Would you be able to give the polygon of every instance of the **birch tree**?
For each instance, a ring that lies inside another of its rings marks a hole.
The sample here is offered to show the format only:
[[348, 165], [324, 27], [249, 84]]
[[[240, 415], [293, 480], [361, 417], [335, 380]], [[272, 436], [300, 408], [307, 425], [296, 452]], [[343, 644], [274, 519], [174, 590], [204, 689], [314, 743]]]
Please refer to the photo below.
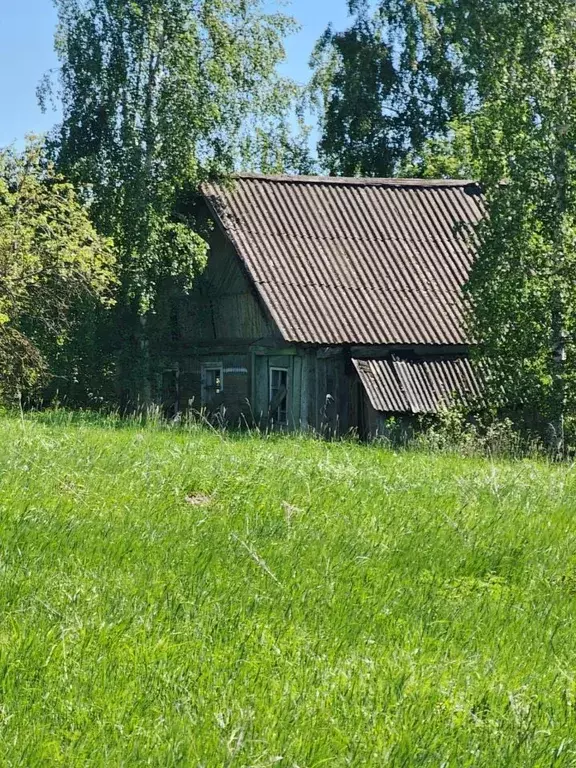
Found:
[[[564, 420], [576, 407], [576, 367], [574, 357], [576, 322], [576, 8], [567, 0], [514, 0], [510, 2], [492, 2], [489, 29], [499, 30], [498, 43], [490, 46], [490, 35], [475, 41], [469, 58], [476, 63], [482, 105], [474, 119], [474, 139], [486, 192], [489, 216], [480, 229], [481, 245], [468, 288], [472, 300], [471, 331], [479, 344], [479, 353], [489, 359], [494, 372], [493, 397], [501, 395], [506, 405], [525, 405], [549, 420], [551, 442], [560, 452], [564, 447]], [[477, 15], [486, 11], [471, 4]], [[480, 62], [487, 64], [480, 75]]]
[[146, 319], [156, 301], [158, 287], [167, 276], [188, 290], [206, 260], [206, 245], [196, 225], [191, 204], [201, 182], [208, 177], [224, 177], [238, 167], [283, 169], [303, 160], [303, 146], [291, 137], [290, 114], [297, 91], [293, 84], [277, 76], [277, 66], [284, 58], [283, 38], [294, 29], [294, 21], [279, 13], [265, 13], [260, 0], [56, 0], [59, 17], [56, 45], [61, 65], [56, 80], [40, 89], [41, 99], [60, 98], [64, 119], [51, 138], [58, 169], [87, 192], [97, 230], [113, 237], [118, 253], [119, 290], [117, 327], [122, 379], [145, 404], [149, 400]]

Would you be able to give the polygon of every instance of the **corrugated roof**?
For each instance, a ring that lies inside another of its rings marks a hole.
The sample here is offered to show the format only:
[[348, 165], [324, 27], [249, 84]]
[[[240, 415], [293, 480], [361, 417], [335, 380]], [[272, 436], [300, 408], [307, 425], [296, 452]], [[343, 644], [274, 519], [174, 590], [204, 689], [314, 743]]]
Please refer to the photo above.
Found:
[[353, 362], [372, 405], [376, 411], [394, 413], [436, 413], [456, 403], [471, 405], [481, 397], [478, 378], [468, 359], [405, 360], [394, 358], [388, 360], [366, 360], [354, 359]]
[[231, 185], [205, 184], [204, 193], [247, 268], [259, 292], [286, 341], [325, 344], [466, 344], [463, 328], [463, 299], [461, 290], [471, 266], [472, 252], [461, 228], [471, 228], [483, 215], [481, 192], [472, 182], [393, 179], [357, 179], [242, 175]]

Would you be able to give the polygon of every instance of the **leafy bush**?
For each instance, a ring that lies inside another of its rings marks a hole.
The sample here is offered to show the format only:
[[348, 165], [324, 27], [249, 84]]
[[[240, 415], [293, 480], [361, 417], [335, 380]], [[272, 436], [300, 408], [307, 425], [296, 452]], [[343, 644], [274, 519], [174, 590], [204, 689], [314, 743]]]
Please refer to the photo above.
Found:
[[22, 154], [9, 150], [0, 151], [0, 399], [9, 400], [17, 393], [39, 387], [49, 376], [51, 362], [70, 331], [74, 309], [81, 301], [90, 298], [101, 303], [110, 303], [112, 299], [114, 257], [110, 241], [99, 237], [90, 222], [86, 208], [79, 201], [72, 186], [63, 179], [46, 160], [42, 144], [32, 141]]

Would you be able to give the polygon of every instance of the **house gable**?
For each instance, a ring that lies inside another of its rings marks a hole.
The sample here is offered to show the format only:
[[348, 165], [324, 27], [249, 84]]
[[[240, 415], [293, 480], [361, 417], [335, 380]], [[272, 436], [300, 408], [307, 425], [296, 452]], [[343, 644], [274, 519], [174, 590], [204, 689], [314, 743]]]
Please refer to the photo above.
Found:
[[258, 295], [233, 245], [220, 228], [216, 225], [209, 238], [209, 252], [205, 270], [197, 279], [191, 295], [181, 298], [179, 312], [180, 335], [183, 341], [193, 346], [216, 343], [233, 344], [237, 343], [252, 344], [262, 339], [281, 338], [279, 330]]

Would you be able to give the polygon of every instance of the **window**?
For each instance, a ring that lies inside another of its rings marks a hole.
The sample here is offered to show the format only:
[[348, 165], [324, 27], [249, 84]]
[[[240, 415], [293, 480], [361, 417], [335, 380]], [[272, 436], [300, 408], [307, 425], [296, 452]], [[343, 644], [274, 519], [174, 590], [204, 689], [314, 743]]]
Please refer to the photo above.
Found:
[[270, 416], [271, 420], [278, 424], [287, 424], [287, 396], [288, 370], [280, 368], [270, 368]]
[[202, 365], [202, 405], [211, 405], [215, 400], [215, 398], [223, 392], [223, 369], [220, 363], [211, 363]]

